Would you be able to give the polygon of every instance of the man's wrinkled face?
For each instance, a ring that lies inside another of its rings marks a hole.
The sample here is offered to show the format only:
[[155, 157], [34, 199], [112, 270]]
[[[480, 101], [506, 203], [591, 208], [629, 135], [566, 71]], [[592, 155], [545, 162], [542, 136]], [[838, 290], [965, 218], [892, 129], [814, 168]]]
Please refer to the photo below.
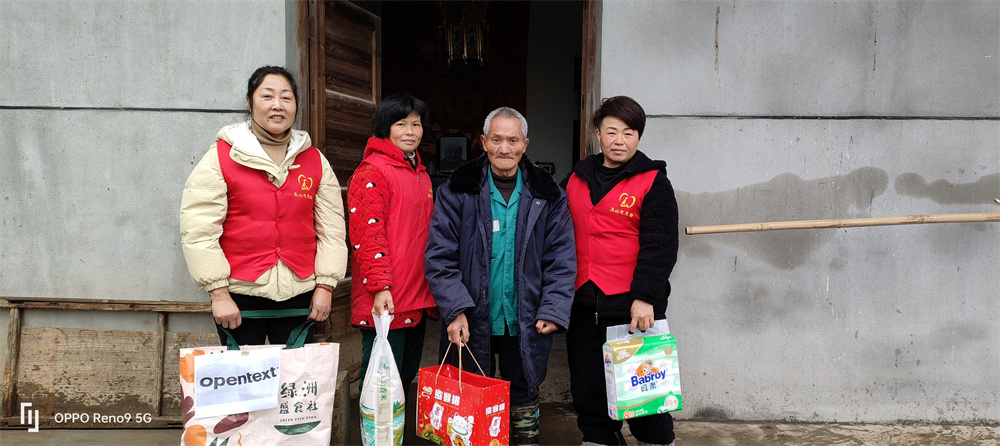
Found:
[[492, 169], [498, 176], [507, 177], [515, 175], [522, 156], [526, 150], [529, 140], [524, 137], [520, 120], [513, 117], [498, 116], [493, 118], [490, 124], [488, 135], [481, 136], [481, 142], [486, 152]]

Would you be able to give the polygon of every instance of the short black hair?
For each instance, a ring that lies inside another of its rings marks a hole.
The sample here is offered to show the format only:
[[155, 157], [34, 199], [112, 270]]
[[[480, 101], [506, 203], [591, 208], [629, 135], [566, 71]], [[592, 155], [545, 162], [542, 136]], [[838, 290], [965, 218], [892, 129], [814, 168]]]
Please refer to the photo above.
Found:
[[270, 74], [275, 74], [285, 77], [289, 83], [297, 106], [299, 103], [299, 98], [297, 81], [294, 75], [285, 68], [277, 66], [262, 66], [254, 71], [247, 82], [247, 100], [251, 110], [253, 105], [253, 94], [262, 83], [265, 77]]
[[398, 121], [405, 118], [415, 111], [420, 115], [421, 126], [425, 129], [429, 128], [427, 127], [428, 112], [426, 102], [404, 93], [398, 93], [386, 97], [380, 102], [376, 109], [372, 118], [371, 127], [373, 136], [380, 138], [388, 138], [390, 133], [391, 126]]
[[616, 96], [603, 100], [599, 108], [595, 111], [592, 122], [595, 129], [600, 130], [601, 125], [606, 117], [615, 117], [621, 120], [630, 128], [637, 131], [639, 138], [641, 138], [644, 128], [646, 119], [646, 115], [643, 108], [633, 99], [627, 96]]

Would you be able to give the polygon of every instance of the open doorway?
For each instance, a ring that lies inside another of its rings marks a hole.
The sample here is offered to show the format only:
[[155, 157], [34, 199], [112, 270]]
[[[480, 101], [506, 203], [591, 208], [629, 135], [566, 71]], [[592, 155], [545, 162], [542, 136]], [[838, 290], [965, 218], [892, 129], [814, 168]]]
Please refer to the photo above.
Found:
[[[514, 1], [358, 1], [352, 2], [320, 2], [320, 50], [309, 52], [314, 64], [310, 80], [328, 83], [315, 91], [326, 91], [321, 101], [313, 101], [313, 125], [325, 127], [323, 131], [310, 130], [324, 147], [338, 175], [349, 175], [358, 164], [368, 135], [361, 119], [370, 117], [380, 97], [404, 91], [429, 103], [430, 123], [419, 151], [436, 184], [442, 182], [460, 160], [473, 159], [482, 153], [479, 141], [485, 116], [498, 106], [510, 106], [522, 112], [528, 120], [530, 143], [526, 155], [538, 164], [550, 169], [557, 182], [567, 175], [580, 154], [581, 94], [586, 87], [581, 81], [584, 16], [586, 2]], [[471, 39], [476, 50], [463, 52], [460, 46], [454, 46], [450, 58], [446, 28], [472, 6], [482, 9], [480, 40]], [[345, 92], [330, 88], [329, 83], [343, 83], [345, 79], [363, 79], [370, 74], [370, 83], [354, 89], [354, 80]], [[371, 73], [363, 73], [368, 62], [354, 53], [367, 45], [371, 50]], [[337, 58], [354, 59], [351, 70]]]

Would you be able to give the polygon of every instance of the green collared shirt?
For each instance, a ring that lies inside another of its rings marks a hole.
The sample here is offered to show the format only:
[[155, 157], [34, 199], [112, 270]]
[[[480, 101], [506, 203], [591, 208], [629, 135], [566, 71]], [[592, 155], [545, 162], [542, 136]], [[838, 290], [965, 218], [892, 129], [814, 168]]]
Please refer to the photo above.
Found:
[[492, 172], [488, 172], [490, 191], [492, 218], [492, 242], [490, 268], [489, 297], [491, 335], [518, 335], [517, 316], [518, 312], [517, 293], [514, 280], [516, 231], [518, 208], [523, 182], [518, 169], [516, 185], [507, 202], [494, 183]]

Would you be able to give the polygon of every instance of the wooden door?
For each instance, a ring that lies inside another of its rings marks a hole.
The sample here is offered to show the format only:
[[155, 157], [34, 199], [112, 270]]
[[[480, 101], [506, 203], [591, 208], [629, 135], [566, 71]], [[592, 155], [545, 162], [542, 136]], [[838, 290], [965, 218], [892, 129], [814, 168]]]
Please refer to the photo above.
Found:
[[[302, 102], [308, 106], [301, 108], [306, 129], [312, 137], [314, 145], [327, 157], [340, 183], [345, 204], [348, 180], [362, 160], [366, 142], [370, 135], [371, 118], [381, 95], [381, 21], [379, 17], [347, 1], [304, 0], [300, 3], [299, 17], [304, 26], [300, 27], [300, 36], [306, 36], [301, 67], [309, 95]], [[360, 378], [361, 352], [360, 331], [350, 328], [350, 283], [343, 280], [334, 292], [330, 318], [317, 326], [316, 339], [340, 342], [340, 370], [349, 372], [351, 380]]]
[[370, 121], [381, 94], [381, 21], [379, 17], [348, 1], [333, 1], [308, 0], [308, 18], [309, 40], [306, 59], [303, 64], [308, 75], [309, 92], [308, 107], [309, 116], [304, 118], [315, 145], [327, 156], [342, 186], [346, 187], [348, 179], [362, 160], [365, 143], [370, 135]]

